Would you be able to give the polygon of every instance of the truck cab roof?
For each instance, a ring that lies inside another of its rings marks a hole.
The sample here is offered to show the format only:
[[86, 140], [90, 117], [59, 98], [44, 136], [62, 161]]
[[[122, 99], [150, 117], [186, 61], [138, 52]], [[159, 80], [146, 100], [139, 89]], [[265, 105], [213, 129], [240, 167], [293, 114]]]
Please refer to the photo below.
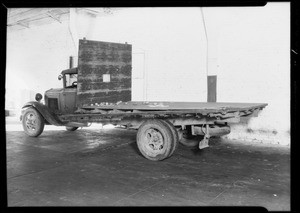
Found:
[[64, 74], [62, 75], [67, 74], [77, 74], [78, 72], [78, 68], [76, 67], [74, 68], [72, 68], [61, 71], [61, 74]]

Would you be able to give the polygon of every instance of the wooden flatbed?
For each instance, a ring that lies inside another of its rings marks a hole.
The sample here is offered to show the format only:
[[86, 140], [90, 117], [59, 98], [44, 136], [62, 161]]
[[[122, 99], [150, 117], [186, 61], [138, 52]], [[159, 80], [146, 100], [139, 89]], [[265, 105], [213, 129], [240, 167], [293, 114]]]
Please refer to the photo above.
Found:
[[152, 111], [174, 111], [172, 110], [181, 111], [190, 111], [202, 113], [219, 112], [224, 112], [241, 111], [254, 109], [259, 108], [263, 108], [268, 105], [265, 103], [237, 103], [223, 102], [225, 103], [218, 102], [214, 103], [210, 102], [158, 102], [150, 101], [152, 102], [133, 101], [128, 102], [124, 102], [117, 104], [108, 104], [104, 103], [100, 104], [86, 105], [80, 108], [88, 110], [91, 109], [114, 110], [121, 110], [125, 111], [129, 110]]
[[91, 115], [90, 119], [94, 119], [94, 121], [99, 121], [99, 119], [117, 117], [121, 118], [126, 117], [131, 117], [135, 116], [142, 117], [168, 117], [193, 115], [194, 116], [204, 116], [224, 118], [233, 117], [253, 115], [253, 116], [257, 116], [258, 111], [262, 109], [268, 105], [265, 103], [218, 103], [196, 102], [144, 102], [133, 101], [129, 102], [124, 102], [116, 104], [103, 103], [99, 104], [86, 105], [76, 110], [74, 114], [67, 114], [60, 116], [64, 120], [71, 120], [75, 121], [79, 117]]
[[97, 104], [97, 103], [81, 107], [72, 114], [63, 114], [58, 117], [64, 122], [95, 122], [105, 124], [125, 125], [134, 128], [138, 129], [141, 124], [147, 119], [151, 118], [167, 120], [175, 126], [188, 125], [196, 125], [213, 124], [216, 122], [236, 123], [247, 120], [251, 117], [256, 117], [259, 111], [266, 107], [267, 103], [216, 103], [194, 102], [146, 102], [133, 101], [129, 102], [123, 102], [116, 104], [103, 103]]

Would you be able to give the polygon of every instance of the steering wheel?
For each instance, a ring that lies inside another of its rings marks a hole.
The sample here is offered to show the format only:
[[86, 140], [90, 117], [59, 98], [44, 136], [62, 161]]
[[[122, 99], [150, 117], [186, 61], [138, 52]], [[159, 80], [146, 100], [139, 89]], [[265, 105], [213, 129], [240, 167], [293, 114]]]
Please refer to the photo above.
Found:
[[73, 87], [77, 86], [77, 81], [73, 81], [75, 82], [72, 82], [72, 85]]

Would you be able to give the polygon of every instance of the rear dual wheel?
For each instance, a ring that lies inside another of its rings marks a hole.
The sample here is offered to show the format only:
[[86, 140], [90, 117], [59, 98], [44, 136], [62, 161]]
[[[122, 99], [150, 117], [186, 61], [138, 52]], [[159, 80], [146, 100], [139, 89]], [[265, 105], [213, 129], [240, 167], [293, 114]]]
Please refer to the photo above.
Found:
[[168, 157], [172, 156], [175, 151], [177, 148], [180, 140], [178, 131], [176, 129], [170, 122], [166, 120], [161, 120], [164, 122], [168, 125], [172, 132], [173, 138], [173, 142], [172, 144], [173, 146], [170, 152]]
[[180, 143], [181, 144], [187, 147], [194, 147], [198, 146], [199, 142], [198, 140], [195, 140], [196, 136], [192, 134], [192, 129], [191, 125], [187, 125], [184, 131], [183, 132], [183, 136], [181, 140], [179, 141]]
[[185, 130], [183, 132], [183, 138], [186, 139], [192, 139], [196, 137], [192, 134], [192, 126], [191, 125], [187, 125]]
[[163, 160], [169, 157], [173, 154], [176, 149], [178, 145], [178, 135], [177, 131], [173, 125], [167, 121], [158, 119], [152, 119], [144, 122], [140, 127], [137, 133], [137, 144], [140, 151], [143, 156], [148, 159], [154, 161], [158, 161]]

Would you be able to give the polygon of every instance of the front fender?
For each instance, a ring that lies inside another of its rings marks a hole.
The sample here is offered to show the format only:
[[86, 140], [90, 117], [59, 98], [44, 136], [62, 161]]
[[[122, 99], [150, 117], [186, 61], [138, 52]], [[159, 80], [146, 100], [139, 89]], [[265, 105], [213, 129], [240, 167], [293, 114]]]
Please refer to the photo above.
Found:
[[23, 109], [28, 107], [32, 107], [36, 109], [44, 118], [48, 123], [53, 125], [60, 126], [64, 126], [65, 124], [65, 122], [62, 122], [48, 107], [41, 103], [36, 101], [29, 101], [31, 102], [27, 102], [22, 108]]

